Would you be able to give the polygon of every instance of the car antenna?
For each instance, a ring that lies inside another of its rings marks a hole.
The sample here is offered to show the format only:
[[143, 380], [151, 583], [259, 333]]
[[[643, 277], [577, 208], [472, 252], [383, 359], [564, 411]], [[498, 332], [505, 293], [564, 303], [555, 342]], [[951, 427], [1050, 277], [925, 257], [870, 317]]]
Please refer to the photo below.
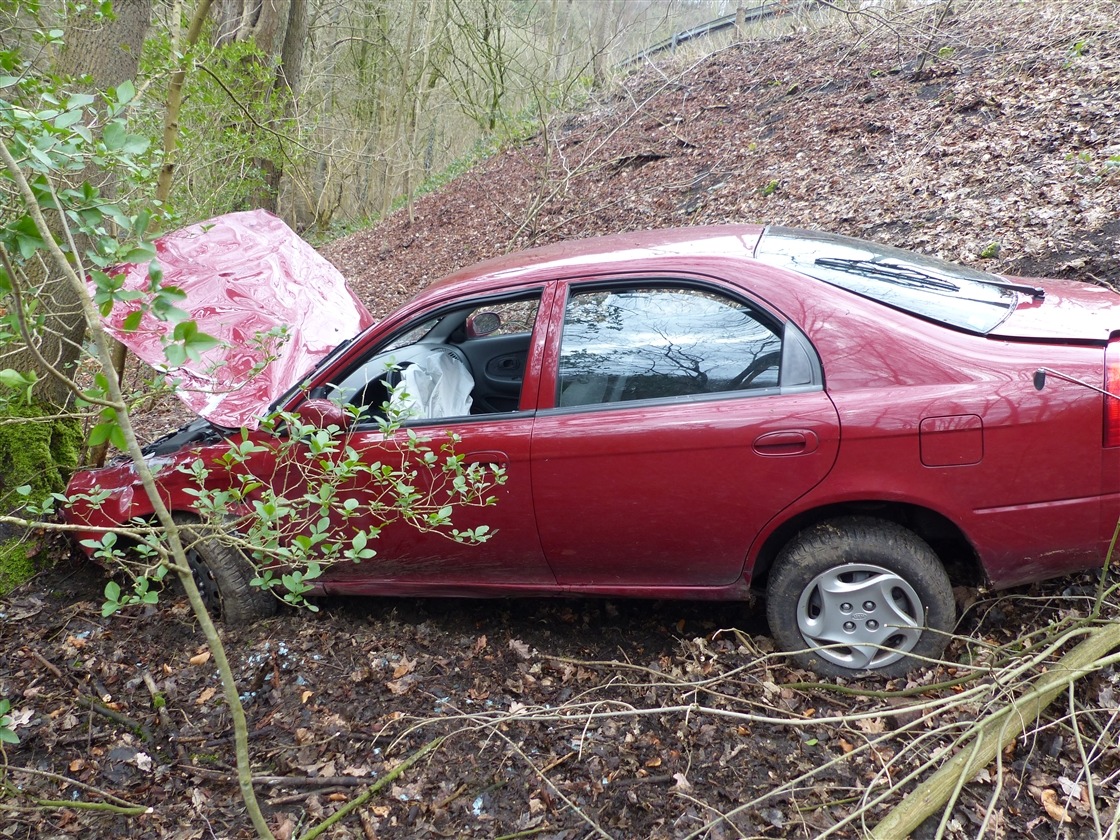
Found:
[[1120, 394], [1116, 394], [1092, 384], [1047, 367], [1040, 367], [1035, 372], [1033, 376], [1033, 382], [1035, 389], [1041, 391], [1045, 385], [1047, 375], [1075, 384], [1077, 384], [1116, 399], [1120, 399]]

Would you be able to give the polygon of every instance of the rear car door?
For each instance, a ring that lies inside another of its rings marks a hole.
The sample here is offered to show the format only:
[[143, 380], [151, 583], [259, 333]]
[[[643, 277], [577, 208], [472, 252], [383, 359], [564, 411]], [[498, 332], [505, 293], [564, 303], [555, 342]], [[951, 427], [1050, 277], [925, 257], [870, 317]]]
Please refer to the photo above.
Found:
[[532, 484], [538, 527], [545, 555], [560, 584], [575, 587], [649, 586], [719, 587], [735, 583], [742, 575], [748, 546], [772, 517], [821, 481], [833, 466], [839, 445], [839, 420], [824, 390], [819, 361], [803, 333], [732, 289], [700, 279], [641, 278], [607, 282], [571, 282], [552, 322], [541, 374], [540, 400], [532, 438]]

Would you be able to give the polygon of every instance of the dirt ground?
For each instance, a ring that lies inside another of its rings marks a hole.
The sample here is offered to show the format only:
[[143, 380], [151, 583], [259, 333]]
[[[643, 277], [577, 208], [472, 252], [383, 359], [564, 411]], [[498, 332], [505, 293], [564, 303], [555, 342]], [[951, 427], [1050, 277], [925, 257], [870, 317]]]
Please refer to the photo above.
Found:
[[[1030, 675], [1054, 660], [1037, 647], [1043, 631], [1055, 633], [1088, 614], [1097, 581], [1087, 574], [999, 596], [960, 589], [963, 618], [946, 662], [893, 682], [820, 683], [773, 653], [759, 606], [628, 601], [329, 600], [318, 614], [290, 612], [249, 627], [223, 629], [249, 719], [256, 786], [277, 836], [296, 837], [436, 737], [440, 746], [327, 833], [329, 837], [640, 838], [858, 837], [899, 801], [907, 773], [948, 756], [963, 728], [1014, 690], [994, 677], [996, 667], [1021, 663]], [[324, 247], [373, 310], [382, 313], [453, 268], [518, 247], [603, 232], [679, 224], [762, 221], [822, 228], [910, 247], [993, 270], [1120, 284], [1120, 41], [1108, 3], [993, 3], [964, 4], [933, 41], [919, 18], [889, 27], [861, 18], [834, 32], [792, 31], [786, 38], [644, 69], [574, 113], [379, 225]], [[233, 779], [230, 725], [212, 662], [184, 604], [101, 617], [102, 572], [72, 558], [0, 601], [0, 698], [9, 697], [20, 744], [6, 747], [0, 838], [236, 838], [253, 836]], [[1120, 796], [1116, 672], [1107, 669], [1082, 683], [1030, 736], [1020, 739], [963, 790], [944, 827], [947, 837], [974, 838], [986, 817], [986, 837], [1093, 838], [1112, 819]], [[145, 422], [153, 435], [181, 416], [163, 404]], [[88, 808], [88, 804], [150, 809], [132, 816]], [[1108, 601], [1102, 619], [1120, 618], [1120, 606]], [[918, 67], [920, 47], [937, 54]]]
[[[363, 838], [424, 837], [654, 838], [817, 837], [899, 778], [951, 746], [954, 735], [1004, 692], [990, 677], [980, 677], [980, 695], [961, 701], [962, 685], [945, 685], [968, 671], [942, 665], [893, 682], [821, 683], [773, 655], [760, 610], [743, 605], [594, 600], [484, 601], [421, 599], [333, 599], [317, 615], [288, 613], [253, 626], [223, 629], [248, 716], [258, 792], [278, 836], [297, 836], [432, 739], [443, 736], [441, 745], [326, 836]], [[56, 568], [7, 599], [0, 613], [0, 694], [13, 698], [21, 744], [8, 750], [8, 781], [23, 793], [7, 797], [1, 837], [99, 837], [228, 838], [253, 836], [233, 781], [229, 720], [215, 672], [184, 601], [170, 601], [169, 608], [102, 619], [98, 594], [105, 580], [98, 569], [76, 561]], [[1095, 837], [1074, 737], [1056, 722], [1016, 744], [960, 798], [946, 837], [973, 837], [993, 795], [995, 837]], [[1086, 576], [971, 604], [947, 659], [978, 663], [989, 645], [1011, 644], [1023, 628], [1043, 628], [1085, 611], [1094, 581]], [[1120, 750], [1109, 740], [1094, 759], [1096, 808], [1109, 819], [1119, 798]], [[1078, 688], [1080, 713], [1107, 729], [1117, 673], [1106, 671]], [[150, 812], [130, 817], [78, 809], [78, 801], [142, 805]], [[1070, 823], [1056, 822], [1044, 805], [1047, 791], [1061, 802]], [[940, 699], [945, 708], [925, 720], [912, 706]], [[896, 801], [866, 807], [873, 825]], [[838, 828], [834, 837], [862, 837], [859, 823]], [[31, 797], [76, 807], [34, 808]]]

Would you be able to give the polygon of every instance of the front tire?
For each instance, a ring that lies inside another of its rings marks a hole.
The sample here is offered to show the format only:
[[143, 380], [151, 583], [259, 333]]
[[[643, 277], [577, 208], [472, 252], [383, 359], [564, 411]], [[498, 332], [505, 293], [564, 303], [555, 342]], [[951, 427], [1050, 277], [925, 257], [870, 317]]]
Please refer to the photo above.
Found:
[[273, 615], [277, 609], [277, 599], [267, 590], [251, 585], [254, 574], [253, 567], [237, 548], [208, 535], [196, 518], [176, 514], [175, 519], [179, 527], [180, 537], [194, 581], [211, 616], [228, 624], [243, 624]]
[[941, 656], [956, 618], [950, 581], [940, 561], [927, 543], [909, 530], [893, 522], [861, 517], [846, 517], [822, 522], [800, 533], [778, 555], [767, 586], [767, 616], [773, 636], [782, 649], [793, 652], [793, 661], [823, 676], [851, 677], [864, 671], [891, 677], [901, 676], [926, 660]]

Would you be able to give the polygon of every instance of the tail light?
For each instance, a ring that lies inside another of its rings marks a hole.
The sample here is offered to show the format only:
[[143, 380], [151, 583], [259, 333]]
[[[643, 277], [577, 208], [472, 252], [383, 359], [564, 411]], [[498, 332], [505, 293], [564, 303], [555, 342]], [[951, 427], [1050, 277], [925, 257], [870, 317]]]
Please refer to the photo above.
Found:
[[1110, 394], [1104, 396], [1103, 437], [1103, 443], [1105, 447], [1120, 446], [1120, 352], [1120, 339], [1113, 339], [1107, 346], [1105, 358], [1105, 376], [1104, 389]]

